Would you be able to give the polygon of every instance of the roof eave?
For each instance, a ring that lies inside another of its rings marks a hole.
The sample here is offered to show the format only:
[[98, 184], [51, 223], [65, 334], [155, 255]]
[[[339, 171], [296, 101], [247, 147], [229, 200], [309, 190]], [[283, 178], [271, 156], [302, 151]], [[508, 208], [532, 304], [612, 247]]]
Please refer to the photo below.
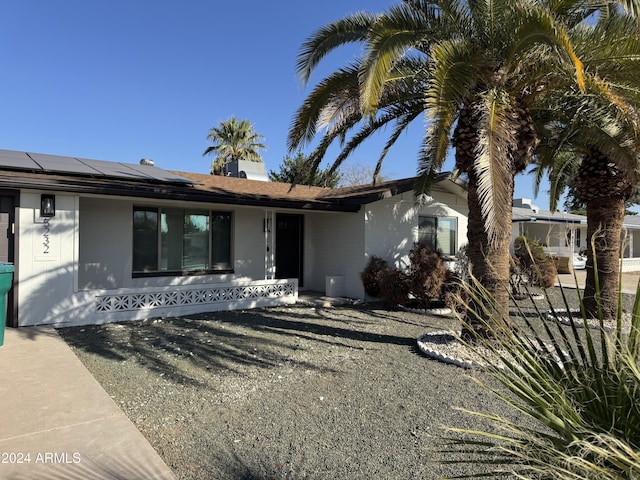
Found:
[[141, 198], [165, 199], [203, 203], [214, 203], [277, 208], [297, 209], [319, 211], [356, 212], [360, 210], [360, 206], [343, 204], [336, 202], [288, 199], [260, 196], [245, 196], [237, 194], [224, 194], [209, 192], [193, 188], [170, 185], [138, 184], [132, 185], [120, 183], [104, 183], [76, 178], [70, 179], [37, 177], [4, 176], [0, 174], [0, 188], [11, 189], [35, 189], [49, 191], [61, 191], [79, 194], [89, 194]]

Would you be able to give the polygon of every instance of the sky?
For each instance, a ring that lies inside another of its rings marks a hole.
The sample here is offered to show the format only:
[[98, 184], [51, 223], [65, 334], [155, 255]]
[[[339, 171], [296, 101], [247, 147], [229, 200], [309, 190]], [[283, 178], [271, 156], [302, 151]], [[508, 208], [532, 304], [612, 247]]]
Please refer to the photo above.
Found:
[[[98, 1], [74, 0], [22, 0], [3, 2], [0, 10], [3, 20], [0, 41], [0, 147], [4, 149], [131, 163], [150, 157], [160, 169], [208, 173], [211, 159], [201, 155], [210, 144], [206, 138], [209, 129], [232, 117], [249, 120], [263, 137], [267, 150], [261, 152], [268, 171], [278, 171], [287, 153], [286, 137], [293, 116], [313, 87], [323, 76], [353, 59], [359, 53], [354, 49], [340, 49], [328, 57], [305, 87], [297, 77], [294, 64], [303, 41], [322, 25], [358, 11], [381, 12], [398, 0], [325, 0], [321, 2], [263, 1], [252, 0], [231, 2], [196, 0], [120, 0]], [[386, 180], [415, 176], [418, 152], [425, 124], [419, 119], [388, 153], [382, 170]], [[368, 140], [345, 161], [353, 165], [375, 165], [386, 137]], [[537, 198], [533, 195], [531, 175], [520, 175], [516, 180], [515, 198], [531, 198], [540, 208], [548, 209], [548, 197], [543, 187]], [[338, 150], [329, 150], [328, 163]], [[453, 163], [449, 160], [443, 169], [452, 169]]]

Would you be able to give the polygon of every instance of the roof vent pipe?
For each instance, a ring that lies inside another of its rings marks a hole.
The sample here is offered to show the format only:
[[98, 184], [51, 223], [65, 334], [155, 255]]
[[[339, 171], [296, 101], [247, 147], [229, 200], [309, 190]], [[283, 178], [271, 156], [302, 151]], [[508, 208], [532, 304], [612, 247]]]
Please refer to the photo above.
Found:
[[142, 158], [139, 163], [141, 164], [139, 165], [150, 166], [154, 166], [154, 161], [150, 159], [146, 158]]

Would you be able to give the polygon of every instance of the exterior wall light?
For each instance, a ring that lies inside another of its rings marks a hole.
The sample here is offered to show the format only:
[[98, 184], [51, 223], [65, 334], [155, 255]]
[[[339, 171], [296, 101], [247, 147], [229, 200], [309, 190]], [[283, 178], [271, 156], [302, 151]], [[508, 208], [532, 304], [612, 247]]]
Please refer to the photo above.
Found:
[[55, 195], [47, 194], [41, 194], [41, 200], [40, 217], [55, 217]]

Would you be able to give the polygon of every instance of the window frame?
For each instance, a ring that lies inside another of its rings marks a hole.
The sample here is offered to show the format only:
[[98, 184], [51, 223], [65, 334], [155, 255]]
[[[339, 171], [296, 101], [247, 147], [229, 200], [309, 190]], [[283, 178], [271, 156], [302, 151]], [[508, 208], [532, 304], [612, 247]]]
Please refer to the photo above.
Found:
[[[442, 254], [444, 258], [454, 258], [458, 250], [458, 217], [452, 216], [438, 216], [436, 215], [418, 214], [417, 239], [416, 244], [423, 245], [421, 241], [423, 236], [420, 231], [423, 218], [428, 219], [433, 219], [435, 231], [433, 235], [436, 250], [442, 252], [442, 250], [439, 246], [439, 230], [440, 228], [439, 223], [441, 219], [445, 219], [448, 221], [452, 220], [454, 229], [451, 236], [451, 241], [454, 245], [451, 245], [453, 252], [447, 254], [443, 253]], [[426, 244], [425, 247], [429, 248]]]
[[[163, 207], [157, 207], [141, 205], [134, 205], [132, 211], [132, 264], [131, 268], [132, 278], [179, 276], [195, 276], [234, 273], [234, 253], [233, 249], [234, 243], [234, 212], [230, 210], [196, 209], [190, 207], [178, 208], [170, 206], [165, 207], [167, 211], [174, 211], [181, 210], [184, 218], [188, 215], [208, 214], [208, 268], [188, 269], [161, 269], [163, 261], [162, 224]], [[135, 260], [135, 222], [134, 218], [136, 211], [155, 212], [157, 217], [155, 237], [156, 237], [156, 270], [134, 270]], [[214, 233], [213, 228], [213, 216], [221, 214], [228, 215], [229, 219], [228, 245], [229, 249], [228, 267], [222, 268], [216, 268], [212, 261]]]

